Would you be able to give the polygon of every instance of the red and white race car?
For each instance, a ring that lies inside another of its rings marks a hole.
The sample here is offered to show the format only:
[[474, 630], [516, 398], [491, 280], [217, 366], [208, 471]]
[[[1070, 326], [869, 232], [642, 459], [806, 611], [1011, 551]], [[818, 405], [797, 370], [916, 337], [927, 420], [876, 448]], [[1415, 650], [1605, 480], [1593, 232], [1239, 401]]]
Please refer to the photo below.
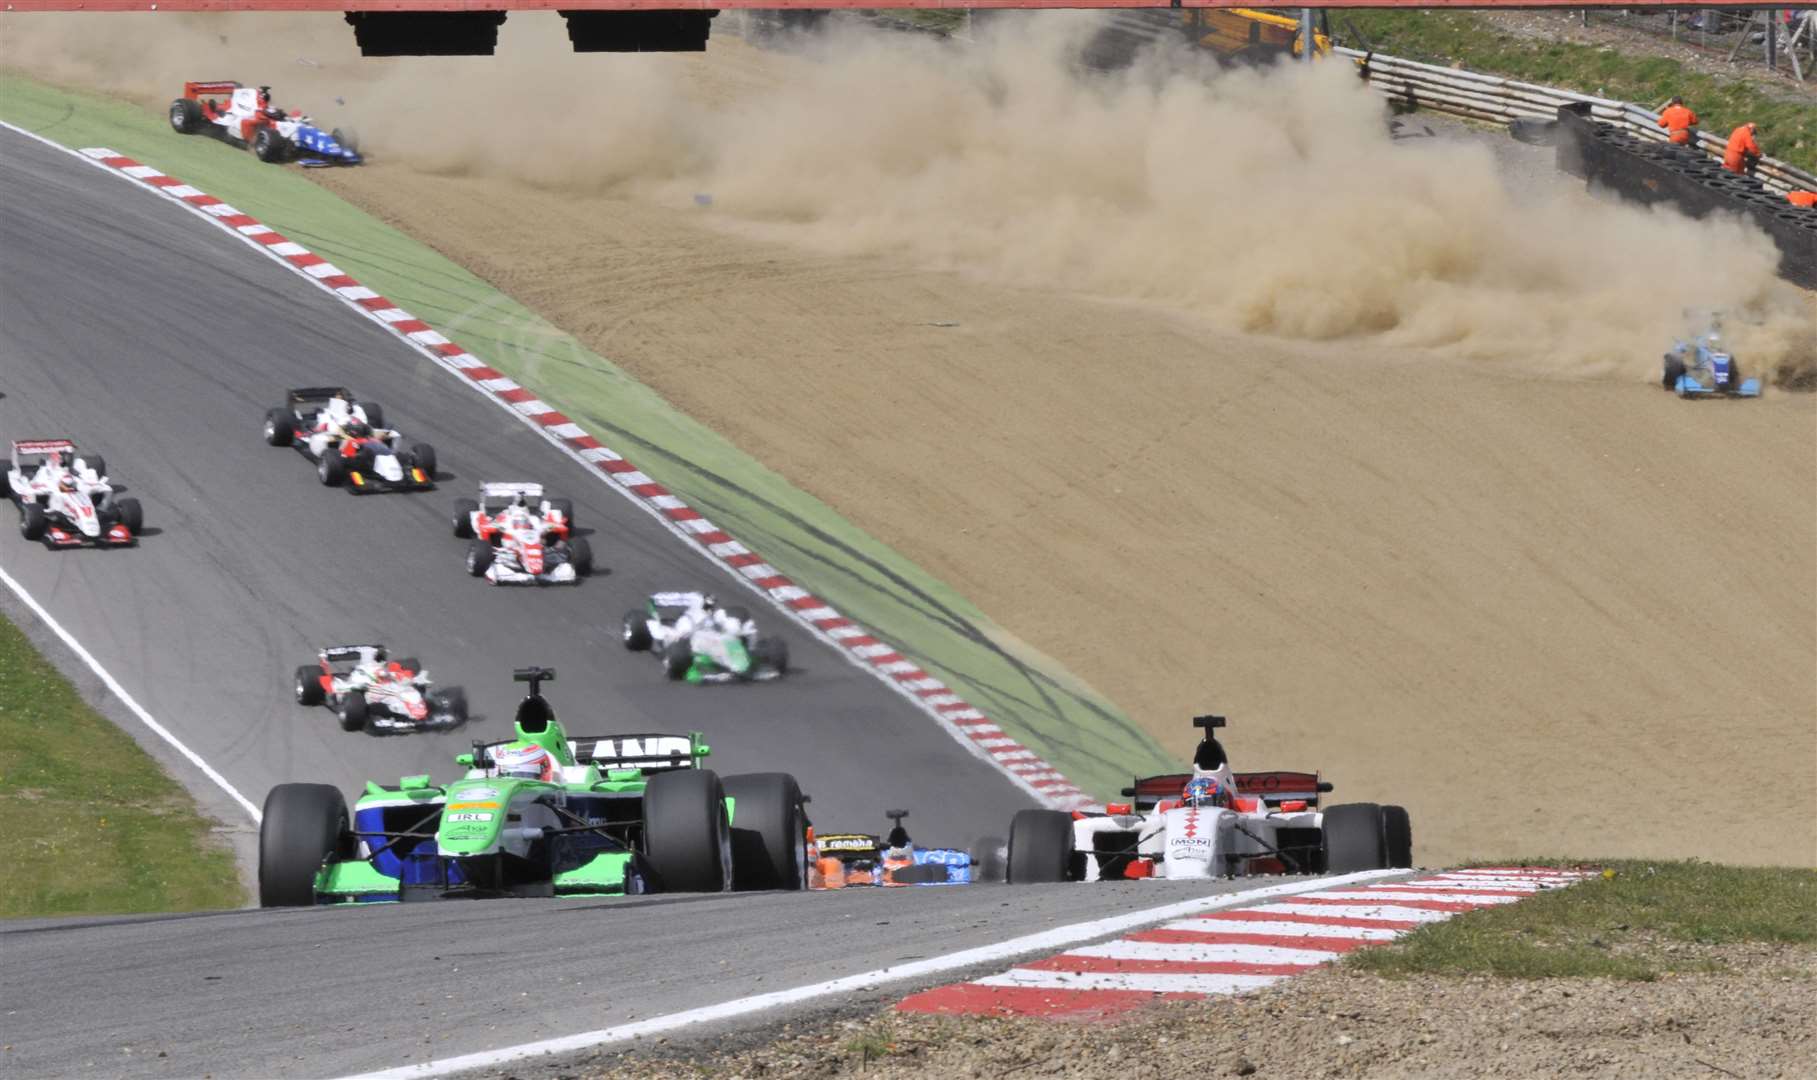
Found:
[[64, 438], [13, 441], [8, 473], [8, 494], [20, 512], [22, 535], [29, 540], [39, 540], [52, 549], [88, 545], [111, 547], [135, 545], [142, 525], [142, 510], [136, 498], [116, 496], [105, 474], [105, 462], [98, 456], [79, 452], [74, 442]]
[[337, 714], [342, 728], [348, 731], [396, 732], [447, 729], [463, 725], [469, 717], [465, 693], [459, 686], [434, 689], [425, 670], [416, 658], [390, 659], [383, 645], [342, 645], [320, 650], [318, 664], [298, 667], [294, 684], [295, 701], [302, 706], [325, 705]]
[[573, 533], [571, 500], [546, 498], [540, 483], [482, 483], [479, 500], [457, 499], [452, 521], [454, 536], [470, 540], [465, 565], [471, 576], [483, 576], [492, 584], [570, 584], [591, 573], [592, 556], [588, 540]]
[[1222, 716], [1194, 717], [1195, 726], [1205, 731], [1194, 757], [1193, 772], [1143, 778], [1122, 793], [1132, 802], [1108, 805], [1103, 812], [1023, 810], [1014, 817], [1007, 846], [1008, 882], [1017, 883], [1159, 878], [1199, 879], [1267, 874], [1315, 874], [1412, 867], [1411, 821], [1405, 808], [1364, 802], [1320, 808], [1320, 796], [1333, 788], [1316, 773], [1284, 772], [1233, 773], [1215, 730], [1226, 723]]
[[248, 147], [262, 162], [277, 163], [292, 159], [305, 166], [358, 165], [362, 160], [352, 136], [338, 128], [328, 133], [314, 126], [310, 118], [298, 111], [273, 106], [269, 86], [247, 87], [232, 81], [186, 82], [183, 96], [171, 102], [169, 124], [180, 134], [209, 133], [233, 144]]

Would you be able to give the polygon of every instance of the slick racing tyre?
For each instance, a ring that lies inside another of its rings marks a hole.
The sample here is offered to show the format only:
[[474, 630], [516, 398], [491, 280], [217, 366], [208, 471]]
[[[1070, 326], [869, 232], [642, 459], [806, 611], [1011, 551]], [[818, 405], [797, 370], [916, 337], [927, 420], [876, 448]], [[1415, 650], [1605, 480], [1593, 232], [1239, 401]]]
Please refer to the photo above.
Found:
[[274, 787], [264, 803], [260, 832], [259, 890], [261, 907], [308, 906], [315, 902], [315, 879], [326, 859], [343, 851], [349, 834], [349, 818], [345, 800], [337, 788], [319, 784], [287, 783]]
[[653, 645], [644, 611], [636, 610], [626, 611], [623, 619], [622, 638], [624, 646], [628, 651], [649, 651]]
[[136, 498], [126, 497], [112, 501], [111, 508], [118, 521], [136, 536], [141, 531], [143, 523], [143, 514], [141, 505]]
[[193, 134], [201, 130], [205, 121], [198, 101], [187, 98], [173, 100], [169, 110], [169, 121], [173, 129], [180, 134]]
[[693, 663], [693, 653], [690, 641], [682, 640], [669, 644], [662, 657], [665, 673], [670, 680], [679, 681], [684, 679]]
[[471, 516], [479, 511], [479, 504], [473, 499], [457, 499], [455, 503], [451, 520], [453, 534], [456, 538], [471, 539], [475, 536]]
[[788, 652], [785, 640], [775, 637], [762, 637], [757, 639], [751, 650], [753, 672], [768, 669], [778, 675], [785, 673], [788, 667]]
[[484, 541], [475, 539], [469, 543], [465, 564], [468, 574], [477, 577], [483, 576], [493, 563], [494, 551], [490, 544]]
[[1389, 864], [1387, 839], [1384, 834], [1382, 808], [1373, 802], [1334, 806], [1324, 812], [1322, 836], [1325, 871], [1333, 875], [1387, 868]]
[[318, 480], [325, 486], [339, 486], [346, 481], [346, 465], [337, 448], [331, 446], [326, 449], [317, 463]]
[[463, 689], [459, 687], [451, 687], [431, 694], [429, 698], [432, 717], [444, 717], [449, 726], [463, 726], [468, 720], [468, 703]]
[[567, 498], [553, 498], [547, 500], [552, 510], [560, 513], [564, 522], [571, 530], [574, 525], [574, 517], [572, 500]]
[[386, 427], [384, 412], [382, 406], [375, 402], [356, 402], [357, 406], [365, 415], [367, 423], [375, 429]]
[[426, 444], [415, 444], [410, 451], [410, 460], [416, 467], [421, 468], [428, 480], [433, 481], [436, 475], [437, 458], [433, 446]]
[[24, 539], [33, 541], [42, 539], [48, 526], [48, 520], [43, 510], [35, 504], [29, 503], [21, 507], [21, 533]]
[[251, 144], [251, 150], [260, 161], [268, 163], [281, 163], [288, 155], [290, 145], [288, 140], [271, 127], [263, 127], [257, 131]]
[[568, 557], [578, 577], [586, 577], [592, 573], [593, 559], [589, 542], [583, 537], [575, 537], [568, 540], [565, 545]]
[[706, 769], [682, 769], [651, 775], [644, 793], [645, 850], [664, 892], [726, 892], [733, 887], [732, 835], [726, 813], [723, 787], [717, 774]]
[[732, 799], [732, 839], [734, 887], [739, 891], [762, 890], [799, 890], [807, 885], [806, 813], [800, 788], [794, 777], [783, 773], [763, 773], [726, 777], [723, 782], [725, 794]]
[[1681, 358], [1668, 353], [1664, 358], [1662, 381], [1662, 388], [1669, 391], [1675, 390], [1679, 378], [1686, 374], [1686, 367]]
[[356, 732], [365, 728], [368, 716], [368, 704], [364, 695], [357, 692], [351, 692], [342, 696], [336, 708], [341, 728], [346, 731]]
[[305, 665], [297, 667], [294, 688], [294, 696], [297, 704], [305, 706], [322, 705], [325, 699], [325, 692], [320, 681], [322, 670], [319, 665]]
[[973, 880], [979, 883], [999, 884], [1005, 882], [1007, 875], [1007, 841], [1001, 836], [980, 837], [973, 846], [970, 853], [974, 864]]
[[1007, 852], [1007, 881], [1012, 884], [1063, 882], [1070, 878], [1073, 849], [1072, 815], [1059, 811], [1030, 809], [1018, 812], [1012, 820]]
[[294, 440], [295, 418], [288, 409], [274, 408], [267, 411], [263, 432], [264, 438], [267, 443], [274, 446], [290, 445]]
[[88, 456], [81, 459], [82, 464], [99, 476], [103, 477], [107, 476], [107, 466], [104, 458], [97, 456]]
[[1388, 868], [1404, 869], [1413, 868], [1412, 833], [1409, 812], [1403, 807], [1395, 805], [1384, 805], [1381, 809], [1383, 830]]

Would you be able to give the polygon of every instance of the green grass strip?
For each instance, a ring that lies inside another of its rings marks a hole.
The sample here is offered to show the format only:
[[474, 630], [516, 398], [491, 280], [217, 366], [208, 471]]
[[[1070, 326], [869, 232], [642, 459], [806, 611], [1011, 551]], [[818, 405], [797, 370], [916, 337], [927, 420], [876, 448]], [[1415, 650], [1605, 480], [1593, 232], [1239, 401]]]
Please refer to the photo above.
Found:
[[1769, 155], [1807, 170], [1817, 170], [1817, 95], [1792, 84], [1772, 95], [1755, 83], [1737, 78], [1702, 74], [1671, 58], [1624, 53], [1598, 46], [1532, 39], [1498, 31], [1484, 19], [1466, 12], [1411, 10], [1347, 10], [1332, 13], [1334, 29], [1346, 29], [1345, 19], [1359, 31], [1376, 51], [1410, 60], [1446, 65], [1460, 63], [1469, 70], [1655, 107], [1679, 94], [1699, 116], [1702, 130], [1725, 137], [1743, 122], [1758, 122], [1762, 149]]
[[[927, 667], [1080, 786], [1100, 797], [1110, 796], [1134, 774], [1178, 768], [1155, 740], [1050, 659], [1012, 641], [961, 595], [681, 412], [628, 374], [451, 261], [310, 182], [299, 167], [272, 167], [215, 140], [174, 135], [162, 115], [114, 100], [55, 88], [6, 73], [0, 76], [0, 118], [70, 147], [107, 146], [218, 196], [320, 254], [527, 386], [642, 468], [795, 580]], [[408, 412], [396, 417], [408, 431]]]
[[231, 850], [217, 837], [186, 791], [129, 737], [90, 707], [12, 622], [0, 618], [0, 804], [6, 807], [7, 827], [0, 835], [0, 918], [186, 911], [240, 907], [246, 901]]
[[[1672, 946], [1759, 943], [1817, 947], [1817, 870], [1726, 866], [1695, 861], [1605, 860], [1606, 876], [1419, 928], [1390, 946], [1360, 950], [1345, 960], [1355, 968], [1384, 975], [1443, 974], [1531, 978], [1596, 976], [1647, 982], [1670, 972], [1721, 969], [1697, 949], [1672, 950]], [[1539, 860], [1524, 865], [1580, 865]], [[1503, 861], [1486, 864], [1496, 866], [1519, 864]]]

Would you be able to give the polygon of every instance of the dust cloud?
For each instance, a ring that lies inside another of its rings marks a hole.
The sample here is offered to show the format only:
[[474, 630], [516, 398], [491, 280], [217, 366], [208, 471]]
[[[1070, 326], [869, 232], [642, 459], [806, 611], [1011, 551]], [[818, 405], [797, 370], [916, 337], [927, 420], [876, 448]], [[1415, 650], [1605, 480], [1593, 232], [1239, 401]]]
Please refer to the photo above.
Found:
[[1772, 242], [1735, 219], [1691, 221], [1674, 213], [1592, 200], [1561, 185], [1551, 197], [1515, 197], [1487, 145], [1449, 139], [1392, 140], [1383, 104], [1341, 63], [1224, 72], [1186, 49], [1157, 54], [1124, 73], [1086, 73], [1071, 62], [1091, 14], [1024, 20], [968, 46], [853, 28], [728, 72], [718, 58], [742, 49], [722, 24], [707, 55], [572, 55], [556, 17], [517, 14], [504, 26], [498, 57], [360, 60], [340, 16], [12, 16], [5, 20], [0, 62], [61, 83], [88, 86], [161, 106], [186, 78], [229, 77], [275, 84], [279, 103], [306, 105], [329, 125], [351, 120], [375, 161], [444, 175], [487, 177], [682, 206], [708, 195], [713, 224], [829, 253], [895, 257], [1010, 284], [1167, 305], [1251, 333], [1327, 343], [1347, 340], [1540, 373], [1642, 377], [1656, 371], [1661, 347], [1700, 311], [1723, 310], [1738, 354], [1792, 382], [1817, 364], [1817, 299], [1777, 280]]

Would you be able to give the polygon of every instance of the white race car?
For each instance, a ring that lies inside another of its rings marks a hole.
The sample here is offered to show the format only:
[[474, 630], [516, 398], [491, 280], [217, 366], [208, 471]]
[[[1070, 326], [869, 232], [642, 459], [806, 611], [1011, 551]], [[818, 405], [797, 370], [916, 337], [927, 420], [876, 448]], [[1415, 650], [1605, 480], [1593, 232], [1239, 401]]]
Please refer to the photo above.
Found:
[[1197, 879], [1258, 875], [1339, 873], [1412, 866], [1411, 825], [1405, 808], [1364, 803], [1318, 808], [1319, 796], [1332, 788], [1316, 774], [1290, 772], [1232, 773], [1223, 747], [1211, 731], [1226, 724], [1222, 716], [1201, 716], [1193, 724], [1206, 731], [1195, 754], [1193, 772], [1145, 778], [1123, 792], [1133, 802], [1108, 805], [1103, 813], [1023, 810], [1014, 817], [1006, 851], [1010, 883], [1113, 880], [1150, 878]]
[[336, 713], [344, 730], [387, 732], [449, 729], [464, 724], [468, 717], [466, 697], [460, 687], [433, 688], [430, 678], [417, 659], [390, 660], [383, 645], [342, 645], [320, 650], [318, 664], [298, 667], [293, 692], [298, 705], [325, 705]]
[[142, 510], [136, 498], [116, 496], [107, 476], [105, 463], [99, 456], [81, 453], [72, 441], [64, 439], [14, 441], [8, 471], [8, 494], [20, 512], [22, 536], [54, 548], [82, 546], [129, 546], [136, 543], [142, 524]]
[[298, 111], [279, 108], [272, 103], [269, 87], [246, 87], [232, 81], [186, 82], [183, 96], [173, 101], [168, 114], [171, 127], [180, 134], [207, 133], [250, 150], [263, 162], [278, 163], [294, 158], [304, 166], [358, 165], [362, 160], [352, 135], [337, 128], [330, 133], [315, 126], [311, 118]]
[[651, 594], [642, 610], [629, 610], [623, 618], [622, 641], [628, 651], [651, 651], [659, 658], [669, 678], [694, 683], [775, 679], [788, 670], [787, 644], [779, 637], [759, 637], [757, 625], [747, 609], [739, 606], [720, 607], [710, 593], [673, 591]]
[[472, 576], [484, 576], [491, 584], [571, 584], [592, 572], [592, 554], [587, 539], [572, 534], [572, 503], [566, 499], [546, 499], [540, 483], [482, 483], [479, 500], [457, 500], [452, 523], [455, 537], [470, 539], [465, 565]]

